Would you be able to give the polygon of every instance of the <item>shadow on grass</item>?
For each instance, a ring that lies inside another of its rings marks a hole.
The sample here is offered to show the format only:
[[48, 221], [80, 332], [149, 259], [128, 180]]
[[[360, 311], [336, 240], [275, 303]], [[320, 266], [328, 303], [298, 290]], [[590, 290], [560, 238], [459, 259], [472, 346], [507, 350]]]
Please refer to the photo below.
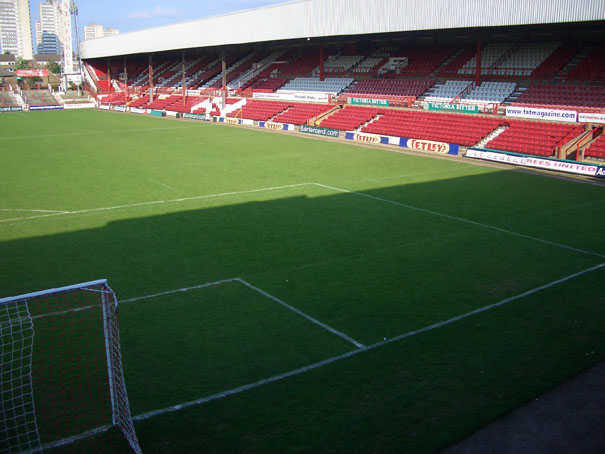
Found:
[[[601, 189], [504, 172], [493, 174], [363, 191], [367, 197], [316, 186], [296, 189], [297, 195], [271, 199], [271, 195], [241, 197], [241, 203], [166, 213], [154, 206], [126, 213], [137, 218], [120, 219], [124, 212], [98, 213], [107, 222], [103, 227], [86, 228], [86, 216], [66, 215], [67, 232], [2, 242], [2, 294], [12, 294], [106, 277], [121, 300], [240, 276], [367, 344], [438, 321], [527, 290], [597, 264], [600, 258], [491, 229], [490, 225], [600, 253], [605, 244], [593, 208], [574, 209], [576, 199], [589, 200]], [[559, 291], [553, 289], [532, 299], [536, 304], [527, 310], [522, 306], [487, 314], [406, 343], [391, 346], [253, 392], [140, 423], [141, 441], [145, 452], [177, 452], [204, 450], [208, 452], [373, 452], [430, 451], [440, 448], [603, 357], [603, 311], [602, 280], [589, 276]], [[139, 309], [136, 317], [128, 317], [126, 306], [122, 310], [129, 322], [161, 328], [166, 318]], [[145, 363], [133, 367], [139, 394], [145, 391]], [[164, 393], [178, 393], [181, 385], [178, 375], [166, 379]], [[133, 336], [123, 342], [126, 355], [148, 339]], [[178, 325], [166, 342], [179, 353]], [[553, 202], [551, 194], [562, 185], [566, 193]], [[435, 213], [409, 209], [412, 205]], [[335, 352], [326, 348], [326, 359]]]

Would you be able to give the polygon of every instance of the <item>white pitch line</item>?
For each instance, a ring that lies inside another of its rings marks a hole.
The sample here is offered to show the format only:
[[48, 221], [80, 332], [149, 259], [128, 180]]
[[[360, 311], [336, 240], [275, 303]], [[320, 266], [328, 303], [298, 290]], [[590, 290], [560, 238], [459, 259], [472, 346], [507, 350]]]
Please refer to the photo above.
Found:
[[177, 411], [237, 394], [294, 376], [334, 363], [343, 359], [349, 358], [410, 337], [440, 328], [486, 311], [503, 306], [512, 302], [526, 297], [605, 267], [605, 262], [601, 264], [554, 281], [515, 296], [504, 299], [496, 303], [485, 306], [454, 317], [425, 327], [420, 329], [411, 331], [383, 341], [333, 357], [296, 369], [261, 380], [197, 399], [176, 405], [139, 414], [132, 418], [136, 421], [145, 420], [160, 415]]
[[6, 219], [0, 219], [0, 223], [12, 221], [19, 221], [66, 215], [73, 215], [93, 212], [108, 211], [158, 204], [162, 204], [179, 203], [187, 201], [199, 200], [247, 194], [305, 186], [315, 185], [315, 183], [301, 183], [295, 184], [272, 187], [240, 191], [227, 192], [223, 193], [197, 196], [175, 199], [150, 201], [146, 202], [141, 202], [130, 204], [73, 211], [64, 211], [41, 215]]
[[16, 212], [33, 212], [50, 213], [65, 214], [70, 213], [66, 211], [54, 210], [50, 210], [30, 209], [18, 209], [4, 208], [0, 208], [0, 211], [11, 212], [15, 211]]
[[277, 303], [318, 326], [341, 338], [361, 349], [365, 348], [365, 345], [364, 345], [345, 334], [320, 321], [278, 298], [259, 288], [240, 278], [235, 279], [245, 286], [255, 291], [265, 297]]
[[176, 190], [175, 188], [169, 185], [159, 182], [155, 180], [150, 179], [147, 181], [149, 181], [156, 184], [172, 190]]
[[[219, 285], [225, 283], [238, 281], [237, 277], [223, 280], [201, 284], [189, 287], [171, 290], [154, 294], [131, 298], [124, 300], [119, 300], [117, 304], [129, 303], [177, 293], [184, 293], [192, 290]], [[76, 308], [69, 309], [62, 311], [51, 312], [43, 314], [32, 316], [32, 320], [40, 319], [49, 317], [60, 316], [76, 312], [80, 312], [93, 309], [99, 307], [98, 305], [89, 305]]]
[[149, 295], [132, 298], [124, 300], [119, 300], [118, 303], [121, 304], [134, 302], [142, 300], [155, 298], [157, 297], [169, 295], [177, 293], [184, 293], [190, 291], [223, 284], [238, 281], [238, 278], [232, 278], [211, 282], [205, 283], [189, 287], [182, 288], [153, 294]]
[[[76, 435], [67, 438], [52, 442], [47, 443], [42, 446], [42, 451], [57, 448], [63, 446], [69, 445], [75, 442], [109, 431], [113, 427], [109, 425], [104, 425]], [[27, 453], [36, 453], [41, 452], [38, 450], [32, 450], [28, 451], [24, 451]], [[25, 454], [22, 451], [20, 454]]]
[[[312, 317], [291, 305], [261, 289], [240, 278], [231, 278], [212, 282], [209, 282], [193, 286], [176, 289], [148, 295], [117, 301], [120, 305], [174, 294], [179, 293], [185, 293], [190, 291], [224, 284], [232, 282], [237, 282], [247, 287], [265, 297], [279, 304], [311, 322], [354, 345], [359, 348], [365, 348], [365, 346], [343, 333]], [[90, 305], [77, 308], [43, 314], [31, 317], [33, 319], [38, 319], [55, 316], [62, 316], [70, 313], [86, 311], [98, 306]]]
[[595, 256], [601, 258], [605, 258], [605, 254], [602, 254], [577, 248], [567, 245], [550, 241], [509, 230], [499, 227], [474, 221], [456, 216], [443, 213], [410, 205], [392, 200], [370, 195], [362, 192], [353, 191], [318, 183], [314, 183], [318, 186], [344, 193], [355, 195], [382, 202], [398, 206], [412, 210], [440, 217], [470, 224], [479, 227], [493, 230], [534, 241], [588, 255]]

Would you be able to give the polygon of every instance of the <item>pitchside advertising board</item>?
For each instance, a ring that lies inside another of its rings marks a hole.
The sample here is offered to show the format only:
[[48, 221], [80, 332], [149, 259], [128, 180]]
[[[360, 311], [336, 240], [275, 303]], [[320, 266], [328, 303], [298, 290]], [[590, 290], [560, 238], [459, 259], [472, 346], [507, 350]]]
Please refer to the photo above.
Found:
[[208, 119], [205, 114], [200, 114], [184, 113], [183, 116], [184, 119], [188, 119], [204, 121], [208, 121]]
[[0, 106], [0, 112], [18, 112], [23, 110], [21, 106]]
[[605, 123], [605, 114], [597, 113], [579, 113], [578, 116], [578, 121], [582, 123]]
[[372, 144], [389, 144], [389, 138], [387, 137], [373, 134], [356, 132], [345, 132], [345, 139], [360, 142]]
[[507, 106], [506, 111], [506, 116], [509, 117], [536, 119], [574, 123], [578, 121], [578, 114], [576, 111], [564, 110], [549, 109], [515, 106]]
[[467, 113], [478, 113], [479, 109], [477, 105], [458, 104], [440, 103], [428, 103], [423, 104], [424, 108], [431, 111], [455, 111]]
[[63, 105], [47, 105], [43, 106], [29, 106], [29, 110], [32, 111], [54, 110], [61, 110], [65, 109]]
[[385, 99], [358, 98], [350, 97], [347, 99], [347, 103], [351, 105], [360, 105], [381, 106], [389, 106], [389, 100]]
[[275, 130], [294, 131], [294, 125], [274, 122], [268, 122], [260, 121], [258, 125], [259, 127], [269, 129]]
[[416, 139], [405, 138], [401, 138], [400, 141], [399, 146], [403, 148], [425, 151], [443, 154], [458, 155], [459, 151], [459, 145], [433, 141]]
[[605, 178], [605, 166], [600, 166], [572, 161], [568, 161], [535, 157], [513, 154], [495, 151], [471, 148], [467, 150], [465, 157], [504, 163], [509, 164], [527, 167], [558, 171], [580, 175], [591, 176], [601, 178]]
[[94, 108], [96, 107], [95, 103], [68, 103], [64, 104], [64, 109], [79, 109], [90, 108]]
[[288, 101], [311, 102], [315, 102], [326, 103], [330, 101], [331, 94], [327, 93], [319, 92], [321, 93], [311, 92], [284, 92], [282, 93], [253, 93], [253, 98], [256, 99], [277, 100]]
[[340, 131], [336, 129], [333, 129], [313, 126], [301, 125], [299, 128], [299, 132], [311, 134], [331, 137], [335, 137], [335, 138], [339, 137]]

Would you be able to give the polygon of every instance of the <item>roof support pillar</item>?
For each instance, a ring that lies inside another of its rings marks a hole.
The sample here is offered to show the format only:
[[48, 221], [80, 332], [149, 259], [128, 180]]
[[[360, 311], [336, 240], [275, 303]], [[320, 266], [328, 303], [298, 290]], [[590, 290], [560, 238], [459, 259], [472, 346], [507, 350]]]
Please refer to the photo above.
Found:
[[475, 79], [476, 85], [479, 86], [481, 82], [481, 36], [480, 33], [477, 37], [476, 52], [476, 66], [475, 71], [476, 69]]
[[323, 42], [320, 43], [319, 56], [319, 61], [320, 59], [319, 66], [319, 75], [320, 81], [324, 81], [324, 46]]
[[111, 75], [111, 68], [110, 63], [111, 59], [109, 57], [107, 60], [107, 70], [108, 84], [109, 82], [108, 88], [110, 94], [112, 92]]
[[222, 70], [222, 109], [225, 109], [226, 103], [226, 64], [224, 46], [221, 50]]
[[127, 58], [125, 55], [123, 59], [124, 73], [124, 79], [126, 94], [126, 102], [128, 102], [128, 79], [127, 62]]
[[152, 54], [149, 54], [149, 62], [148, 66], [149, 78], [149, 100], [151, 104], [153, 101], [153, 69], [152, 58]]
[[186, 52], [182, 51], [182, 88], [183, 106], [187, 105], [186, 104], [186, 87], [185, 83], [186, 79], [185, 58], [185, 53]]

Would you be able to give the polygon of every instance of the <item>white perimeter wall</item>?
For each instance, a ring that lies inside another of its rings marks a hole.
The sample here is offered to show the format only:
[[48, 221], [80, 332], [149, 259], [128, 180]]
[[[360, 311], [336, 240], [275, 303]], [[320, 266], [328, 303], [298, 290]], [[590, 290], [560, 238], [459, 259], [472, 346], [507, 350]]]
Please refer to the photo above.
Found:
[[81, 42], [81, 54], [83, 59], [181, 49], [207, 47], [211, 46], [330, 36], [457, 28], [505, 26], [551, 23], [593, 21], [605, 19], [605, 0], [302, 0], [287, 3], [112, 36]]

